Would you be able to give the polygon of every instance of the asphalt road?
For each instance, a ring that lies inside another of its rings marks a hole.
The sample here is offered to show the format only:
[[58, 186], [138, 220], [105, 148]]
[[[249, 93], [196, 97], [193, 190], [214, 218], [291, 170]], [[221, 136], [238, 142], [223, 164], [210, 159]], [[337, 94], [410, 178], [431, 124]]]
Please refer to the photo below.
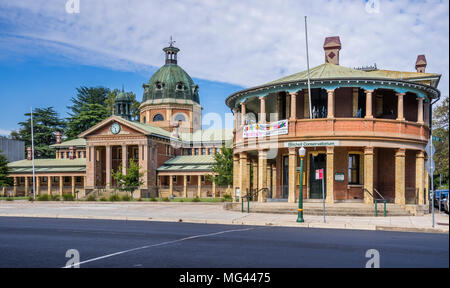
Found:
[[0, 217], [0, 267], [64, 267], [69, 259], [65, 256], [68, 249], [78, 249], [80, 256], [80, 267], [106, 267], [211, 268], [220, 267], [224, 268], [305, 267], [349, 267], [364, 268], [368, 259], [365, 255], [367, 250], [374, 249], [379, 251], [381, 267], [449, 267], [449, 234], [433, 234], [396, 232], [276, 227], [244, 226], [156, 222], [93, 220], [65, 219], [4, 218]]

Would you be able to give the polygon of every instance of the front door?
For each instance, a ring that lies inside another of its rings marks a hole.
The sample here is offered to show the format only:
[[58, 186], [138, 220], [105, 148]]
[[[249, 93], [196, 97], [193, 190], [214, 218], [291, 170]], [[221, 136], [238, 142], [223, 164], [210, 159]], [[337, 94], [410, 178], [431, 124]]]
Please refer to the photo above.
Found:
[[310, 198], [313, 199], [321, 199], [323, 198], [322, 189], [322, 180], [316, 180], [315, 177], [316, 173], [314, 172], [318, 169], [324, 169], [323, 178], [324, 178], [324, 182], [325, 198], [326, 196], [326, 154], [318, 154], [317, 156], [313, 156], [311, 153], [310, 158]]

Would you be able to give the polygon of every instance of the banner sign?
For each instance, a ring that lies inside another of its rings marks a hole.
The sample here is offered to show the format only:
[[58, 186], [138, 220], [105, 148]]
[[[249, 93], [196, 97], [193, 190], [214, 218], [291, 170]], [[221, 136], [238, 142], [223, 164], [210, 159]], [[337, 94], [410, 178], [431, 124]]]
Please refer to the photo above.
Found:
[[294, 147], [309, 147], [328, 146], [338, 146], [340, 145], [339, 141], [333, 141], [335, 140], [328, 141], [324, 140], [326, 141], [304, 141], [292, 142], [288, 142], [284, 143], [284, 147], [289, 147], [287, 148]]
[[280, 121], [274, 122], [266, 124], [261, 124], [257, 123], [255, 124], [245, 125], [243, 129], [243, 137], [246, 138], [254, 138], [258, 137], [271, 136], [288, 134], [288, 120], [282, 120]]
[[317, 169], [315, 172], [315, 178], [316, 180], [320, 180], [323, 179], [323, 169]]

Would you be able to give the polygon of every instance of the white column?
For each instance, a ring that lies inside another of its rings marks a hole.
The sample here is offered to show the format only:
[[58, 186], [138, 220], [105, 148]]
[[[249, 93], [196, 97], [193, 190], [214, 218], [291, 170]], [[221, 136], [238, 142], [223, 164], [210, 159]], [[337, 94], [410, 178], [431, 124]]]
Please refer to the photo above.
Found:
[[424, 124], [424, 117], [423, 100], [425, 99], [421, 98], [418, 98], [418, 110], [417, 119], [417, 123], [422, 124]]
[[397, 114], [398, 116], [396, 120], [402, 121], [405, 120], [404, 115], [404, 101], [403, 101], [405, 93], [396, 93], [396, 94], [398, 98], [398, 105]]

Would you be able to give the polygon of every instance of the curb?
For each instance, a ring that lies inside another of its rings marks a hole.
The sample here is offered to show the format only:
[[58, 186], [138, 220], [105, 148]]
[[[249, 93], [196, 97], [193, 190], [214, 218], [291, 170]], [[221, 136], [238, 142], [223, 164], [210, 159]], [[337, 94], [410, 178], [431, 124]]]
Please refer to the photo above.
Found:
[[449, 234], [448, 230], [436, 228], [399, 227], [391, 226], [364, 225], [341, 223], [334, 224], [332, 223], [322, 223], [318, 222], [310, 223], [269, 222], [245, 221], [244, 219], [222, 220], [193, 219], [171, 218], [160, 218], [156, 219], [149, 217], [137, 217], [109, 216], [105, 217], [101, 216], [86, 216], [64, 215], [60, 215], [56, 214], [52, 215], [46, 214], [35, 215], [13, 214], [0, 214], [0, 217], [34, 218], [67, 219], [105, 220], [126, 221], [140, 221], [163, 222], [174, 222], [200, 224], [238, 225], [255, 226], [262, 226], [304, 228], [321, 229], [336, 229], [380, 231], [410, 232], [417, 233], [430, 233]]

